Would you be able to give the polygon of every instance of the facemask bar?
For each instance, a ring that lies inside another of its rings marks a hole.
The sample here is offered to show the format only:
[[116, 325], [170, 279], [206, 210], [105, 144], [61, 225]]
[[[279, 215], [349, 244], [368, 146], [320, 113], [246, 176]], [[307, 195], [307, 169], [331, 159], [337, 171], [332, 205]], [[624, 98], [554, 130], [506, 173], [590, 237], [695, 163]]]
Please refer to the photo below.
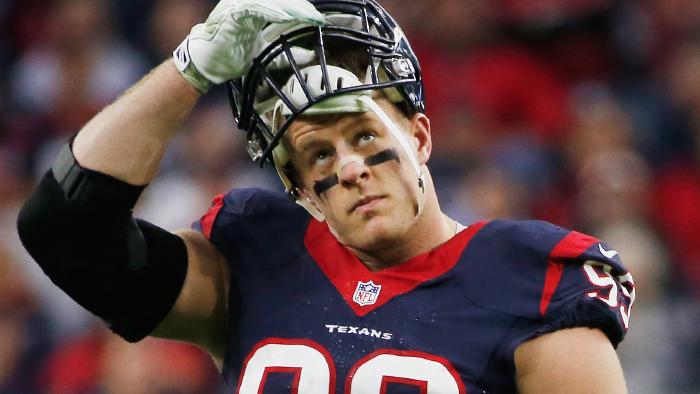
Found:
[[[331, 25], [320, 27], [305, 27], [281, 36], [265, 48], [255, 60], [251, 69], [245, 77], [229, 82], [229, 96], [234, 116], [241, 130], [247, 131], [248, 143], [248, 150], [252, 158], [262, 166], [265, 160], [271, 158], [271, 151], [275, 147], [290, 124], [307, 109], [325, 99], [352, 92], [396, 87], [409, 84], [421, 85], [420, 71], [411, 59], [410, 47], [406, 49], [399, 45], [405, 41], [403, 34], [397, 26], [392, 26], [386, 21], [384, 12], [369, 1], [341, 0], [343, 1], [324, 1], [316, 7], [322, 12], [340, 12], [361, 17], [363, 31], [343, 26]], [[332, 86], [328, 75], [325, 42], [328, 39], [354, 44], [366, 48], [368, 69], [365, 82], [359, 86]], [[304, 80], [301, 69], [290, 48], [313, 36], [315, 40], [314, 50], [323, 74], [323, 90], [327, 93], [316, 96], [312, 94]], [[255, 110], [257, 89], [266, 84], [274, 95], [292, 112], [277, 130], [271, 130], [259, 113]], [[267, 68], [278, 56], [285, 56], [289, 64], [290, 75], [294, 75], [300, 81], [299, 85], [307, 99], [307, 103], [301, 106], [295, 106], [283, 91], [281, 82], [275, 80]], [[418, 110], [422, 110], [422, 86], [419, 87], [420, 100], [413, 96], [413, 101], [421, 101]], [[383, 83], [379, 78], [387, 78]], [[409, 96], [404, 99], [410, 101]]]

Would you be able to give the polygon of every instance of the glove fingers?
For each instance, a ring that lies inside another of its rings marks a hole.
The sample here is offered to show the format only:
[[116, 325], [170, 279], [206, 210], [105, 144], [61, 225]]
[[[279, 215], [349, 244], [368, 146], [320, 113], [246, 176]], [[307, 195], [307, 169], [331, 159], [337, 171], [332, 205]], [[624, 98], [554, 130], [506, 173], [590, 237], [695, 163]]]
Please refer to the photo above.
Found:
[[244, 14], [255, 15], [262, 18], [269, 23], [278, 23], [294, 21], [307, 24], [318, 25], [322, 25], [325, 23], [324, 16], [314, 8], [312, 4], [305, 0], [261, 0], [255, 1], [225, 0], [218, 3], [210, 15], [210, 18], [215, 17], [221, 18], [227, 15], [239, 15]]
[[324, 15], [317, 10], [313, 5], [306, 0], [273, 0], [282, 5], [284, 11], [289, 15], [300, 22], [305, 22], [314, 25], [325, 25], [325, 20]]
[[[189, 35], [174, 53], [174, 58], [179, 70], [187, 80], [201, 92], [205, 92], [211, 83], [217, 84], [243, 75], [250, 66], [252, 57], [259, 53], [269, 41], [261, 37], [261, 33], [267, 24], [321, 25], [325, 23], [323, 15], [307, 0], [220, 0], [205, 22], [194, 26]], [[313, 60], [313, 50], [294, 49], [296, 63], [303, 65]], [[289, 66], [289, 61], [284, 55], [273, 61], [275, 68]]]
[[[291, 49], [292, 55], [296, 64], [301, 67], [302, 67], [311, 63], [316, 59], [315, 51], [299, 47], [292, 47]], [[280, 54], [271, 62], [269, 68], [273, 70], [287, 68], [291, 66], [290, 61], [285, 54]]]

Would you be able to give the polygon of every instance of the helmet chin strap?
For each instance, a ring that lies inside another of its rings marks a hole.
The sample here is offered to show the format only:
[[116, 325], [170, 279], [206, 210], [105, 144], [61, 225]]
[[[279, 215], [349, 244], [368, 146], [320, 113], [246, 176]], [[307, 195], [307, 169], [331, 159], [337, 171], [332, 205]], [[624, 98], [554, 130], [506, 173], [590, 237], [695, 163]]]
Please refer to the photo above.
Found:
[[417, 202], [416, 216], [419, 216], [422, 212], [425, 199], [425, 178], [417, 159], [416, 153], [414, 152], [405, 135], [376, 102], [370, 97], [366, 95], [362, 95], [356, 99], [360, 101], [377, 116], [380, 120], [389, 131], [397, 142], [408, 158], [417, 176], [417, 181], [418, 187], [421, 191]]

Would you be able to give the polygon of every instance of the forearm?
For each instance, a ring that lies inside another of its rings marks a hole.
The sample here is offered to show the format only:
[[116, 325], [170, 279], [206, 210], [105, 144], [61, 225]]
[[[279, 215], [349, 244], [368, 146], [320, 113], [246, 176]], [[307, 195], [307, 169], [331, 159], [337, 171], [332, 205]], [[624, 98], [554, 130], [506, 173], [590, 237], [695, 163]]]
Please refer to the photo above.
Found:
[[140, 185], [149, 183], [157, 171], [160, 161], [168, 142], [191, 111], [198, 100], [200, 95], [178, 72], [171, 60], [167, 60], [125, 93], [124, 95], [103, 110], [84, 126], [73, 143], [73, 152], [80, 166], [104, 173], [131, 184]]

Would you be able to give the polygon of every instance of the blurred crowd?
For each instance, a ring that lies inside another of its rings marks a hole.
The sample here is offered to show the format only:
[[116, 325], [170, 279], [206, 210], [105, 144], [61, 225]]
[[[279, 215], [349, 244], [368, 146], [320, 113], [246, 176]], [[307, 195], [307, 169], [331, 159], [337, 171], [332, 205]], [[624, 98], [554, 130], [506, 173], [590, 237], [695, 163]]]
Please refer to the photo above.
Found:
[[[700, 1], [692, 0], [381, 0], [402, 25], [422, 62], [435, 149], [430, 163], [444, 210], [465, 224], [488, 218], [538, 218], [594, 235], [614, 246], [633, 273], [638, 289], [629, 335], [619, 350], [631, 393], [700, 393], [700, 234]], [[53, 286], [22, 248], [15, 231], [15, 218], [24, 198], [50, 165], [59, 148], [81, 125], [156, 65], [168, 57], [193, 24], [207, 17], [212, 0], [0, 0], [0, 321], [0, 393], [220, 393], [223, 389], [211, 360], [198, 349], [179, 343], [152, 339], [128, 346]], [[173, 143], [157, 178], [145, 193], [135, 212], [169, 230], [186, 227], [207, 209], [212, 197], [236, 186], [280, 187], [271, 168], [259, 169], [248, 161], [222, 89], [216, 89], [202, 100]]]

